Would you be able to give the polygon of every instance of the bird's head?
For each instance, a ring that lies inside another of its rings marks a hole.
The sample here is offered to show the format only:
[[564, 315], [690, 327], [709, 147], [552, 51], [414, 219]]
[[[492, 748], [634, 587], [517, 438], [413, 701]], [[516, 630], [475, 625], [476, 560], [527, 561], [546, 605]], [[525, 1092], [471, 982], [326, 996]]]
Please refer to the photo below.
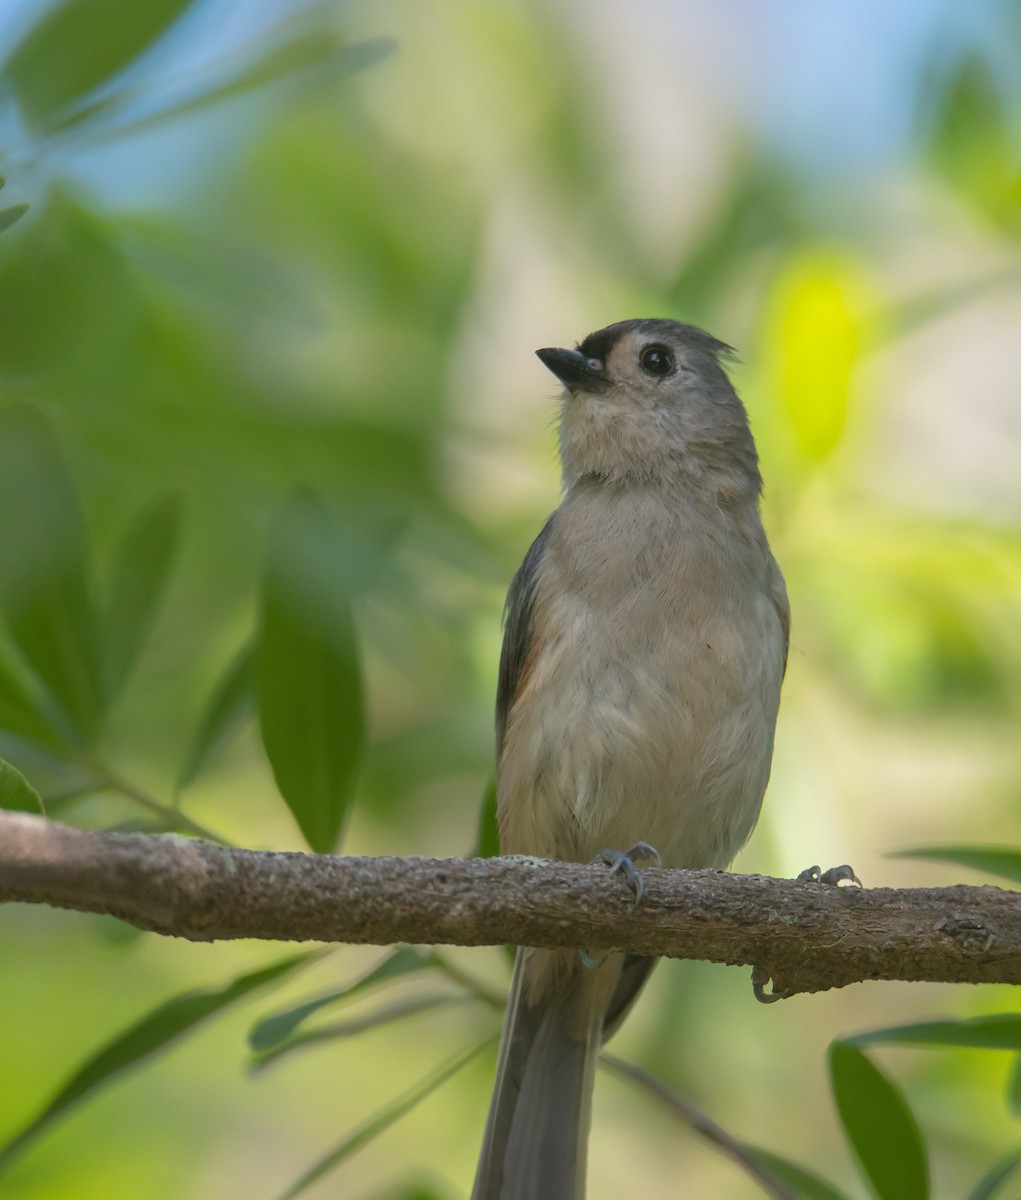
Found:
[[646, 481], [687, 484], [732, 500], [747, 494], [757, 496], [761, 485], [757, 457], [744, 410], [719, 360], [734, 353], [727, 345], [693, 326], [665, 319], [638, 319], [616, 323], [589, 335], [574, 349], [547, 348], [537, 351], [538, 357], [565, 387], [560, 422], [560, 448], [566, 486], [590, 475], [613, 482]]

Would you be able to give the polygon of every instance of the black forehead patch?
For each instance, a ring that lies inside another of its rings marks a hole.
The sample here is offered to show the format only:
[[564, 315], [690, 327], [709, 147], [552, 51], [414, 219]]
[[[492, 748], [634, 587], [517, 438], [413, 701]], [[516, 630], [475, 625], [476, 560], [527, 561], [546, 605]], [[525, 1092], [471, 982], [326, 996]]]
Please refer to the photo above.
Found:
[[604, 362], [615, 345], [628, 331], [642, 323], [637, 321], [625, 321], [613, 324], [590, 334], [579, 344], [578, 348], [585, 357], [597, 359]]
[[619, 340], [629, 333], [636, 332], [651, 339], [662, 341], [707, 352], [717, 357], [733, 358], [737, 355], [734, 349], [705, 331], [690, 325], [666, 319], [633, 319], [615, 323], [590, 334], [579, 344], [578, 349], [588, 358], [594, 358], [604, 362]]

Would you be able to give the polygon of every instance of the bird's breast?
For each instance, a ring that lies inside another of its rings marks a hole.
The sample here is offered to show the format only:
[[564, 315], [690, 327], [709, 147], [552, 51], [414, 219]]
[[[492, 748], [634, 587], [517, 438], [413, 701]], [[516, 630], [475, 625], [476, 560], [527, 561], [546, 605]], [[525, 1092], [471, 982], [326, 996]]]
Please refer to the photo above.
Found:
[[784, 653], [780, 624], [768, 591], [769, 554], [764, 537], [715, 528], [708, 532], [649, 503], [562, 510], [536, 582], [529, 671], [510, 711], [500, 766], [501, 829], [505, 851], [585, 860], [606, 846], [623, 849], [641, 839], [655, 845], [669, 866], [726, 865], [752, 829], [768, 776]]

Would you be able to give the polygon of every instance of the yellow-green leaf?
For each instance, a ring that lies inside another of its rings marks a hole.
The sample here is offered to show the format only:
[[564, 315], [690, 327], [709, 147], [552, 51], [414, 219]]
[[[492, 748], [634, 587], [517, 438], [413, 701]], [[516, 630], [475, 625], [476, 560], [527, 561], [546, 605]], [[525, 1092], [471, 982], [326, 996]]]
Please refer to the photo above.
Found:
[[798, 448], [807, 458], [818, 461], [827, 458], [840, 442], [848, 417], [854, 372], [862, 351], [865, 322], [873, 307], [871, 291], [858, 267], [844, 256], [821, 248], [792, 259], [774, 282], [764, 320], [765, 361], [770, 381], [785, 411]]

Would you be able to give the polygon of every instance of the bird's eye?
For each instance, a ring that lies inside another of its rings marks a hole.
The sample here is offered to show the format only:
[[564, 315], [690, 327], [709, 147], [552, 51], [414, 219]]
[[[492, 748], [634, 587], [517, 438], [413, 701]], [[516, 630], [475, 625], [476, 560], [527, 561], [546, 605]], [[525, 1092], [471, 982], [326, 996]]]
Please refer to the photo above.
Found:
[[661, 377], [671, 374], [675, 369], [675, 362], [672, 352], [666, 347], [659, 344], [654, 344], [645, 347], [641, 352], [639, 358], [639, 365], [645, 373], [652, 376]]

